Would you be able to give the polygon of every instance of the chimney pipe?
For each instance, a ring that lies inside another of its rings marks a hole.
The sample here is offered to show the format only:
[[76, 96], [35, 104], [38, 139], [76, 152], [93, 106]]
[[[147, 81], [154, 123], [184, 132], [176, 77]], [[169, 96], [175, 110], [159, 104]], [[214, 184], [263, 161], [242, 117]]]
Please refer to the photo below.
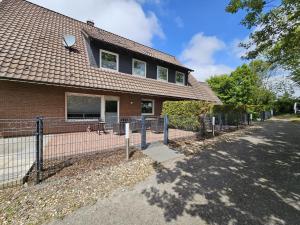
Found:
[[90, 26], [94, 26], [94, 22], [95, 21], [89, 20], [88, 19], [86, 23]]

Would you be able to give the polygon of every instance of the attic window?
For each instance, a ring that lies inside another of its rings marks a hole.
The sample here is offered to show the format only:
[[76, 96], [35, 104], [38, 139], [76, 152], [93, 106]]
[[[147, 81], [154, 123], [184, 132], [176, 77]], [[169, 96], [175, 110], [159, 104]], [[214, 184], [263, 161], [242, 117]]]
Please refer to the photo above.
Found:
[[184, 73], [183, 73], [176, 71], [175, 80], [177, 85], [178, 84], [184, 85], [185, 83], [185, 78]]
[[163, 81], [168, 81], [168, 69], [160, 66], [157, 66], [157, 79]]
[[118, 71], [119, 61], [119, 55], [115, 53], [107, 51], [101, 49], [100, 52], [100, 67], [103, 68], [107, 69], [114, 70]]
[[133, 60], [132, 71], [133, 75], [136, 75], [144, 77], [146, 76], [146, 62], [140, 60], [134, 59]]

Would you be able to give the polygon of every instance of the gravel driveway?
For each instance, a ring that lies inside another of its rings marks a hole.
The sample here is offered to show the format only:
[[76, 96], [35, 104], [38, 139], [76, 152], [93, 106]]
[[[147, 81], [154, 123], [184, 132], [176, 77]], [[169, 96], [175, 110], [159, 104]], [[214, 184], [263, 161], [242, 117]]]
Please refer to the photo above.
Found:
[[128, 224], [132, 225], [137, 224], [200, 224], [231, 225], [235, 224], [272, 225], [278, 224], [295, 225], [300, 224], [300, 124], [284, 121], [269, 121], [264, 123], [260, 129], [247, 131], [240, 135], [217, 143], [213, 146], [209, 147], [198, 155], [190, 157], [184, 157], [178, 160], [156, 167], [156, 174], [136, 186], [131, 191], [117, 192], [110, 198], [98, 201], [95, 205], [83, 208], [60, 221], [55, 221], [51, 224]]

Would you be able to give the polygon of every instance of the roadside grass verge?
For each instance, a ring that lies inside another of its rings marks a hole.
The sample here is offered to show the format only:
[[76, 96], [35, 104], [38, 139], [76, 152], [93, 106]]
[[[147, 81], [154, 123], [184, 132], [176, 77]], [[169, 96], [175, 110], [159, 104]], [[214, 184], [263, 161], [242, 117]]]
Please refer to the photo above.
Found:
[[274, 117], [275, 121], [277, 119], [281, 120], [285, 120], [287, 121], [299, 123], [300, 121], [300, 116], [299, 114], [295, 115], [297, 114], [282, 114], [284, 115], [279, 115]]

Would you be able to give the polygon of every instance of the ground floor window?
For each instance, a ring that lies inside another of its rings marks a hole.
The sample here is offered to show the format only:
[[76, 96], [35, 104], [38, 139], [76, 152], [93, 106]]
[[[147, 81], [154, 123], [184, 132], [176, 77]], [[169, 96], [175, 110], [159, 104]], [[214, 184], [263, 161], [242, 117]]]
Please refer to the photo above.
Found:
[[69, 94], [66, 96], [67, 108], [66, 106], [67, 114], [67, 119], [97, 119], [101, 118], [101, 96], [79, 95], [81, 94]]
[[141, 111], [142, 115], [154, 115], [154, 100], [146, 99], [142, 99], [141, 104]]

